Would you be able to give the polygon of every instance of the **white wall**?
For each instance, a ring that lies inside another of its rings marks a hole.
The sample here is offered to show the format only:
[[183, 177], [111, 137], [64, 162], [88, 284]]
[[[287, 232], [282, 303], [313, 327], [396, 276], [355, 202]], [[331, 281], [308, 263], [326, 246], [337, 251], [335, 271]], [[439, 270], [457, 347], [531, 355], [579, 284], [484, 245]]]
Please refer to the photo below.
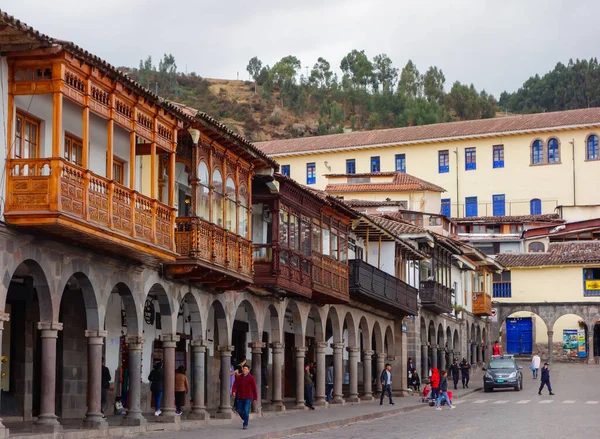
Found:
[[107, 121], [94, 113], [90, 113], [90, 119], [89, 134], [90, 140], [89, 163], [89, 169], [94, 173], [101, 176], [106, 176], [107, 146], [108, 139], [107, 126]]
[[521, 243], [519, 242], [506, 242], [504, 243], [500, 243], [499, 249], [501, 254], [502, 253], [521, 252]]

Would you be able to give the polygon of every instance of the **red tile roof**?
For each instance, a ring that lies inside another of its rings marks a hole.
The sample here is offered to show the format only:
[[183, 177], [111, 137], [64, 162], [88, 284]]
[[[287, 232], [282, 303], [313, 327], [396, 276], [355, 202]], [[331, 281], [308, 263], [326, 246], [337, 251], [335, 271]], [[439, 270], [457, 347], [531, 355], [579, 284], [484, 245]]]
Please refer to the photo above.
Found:
[[395, 206], [399, 207], [404, 211], [404, 206], [406, 202], [393, 200], [387, 201], [376, 201], [353, 199], [345, 199], [344, 202], [352, 207], [364, 207]]
[[566, 221], [560, 219], [558, 214], [540, 214], [538, 215], [506, 216], [471, 217], [457, 218], [452, 218], [453, 221], [459, 224], [466, 223], [483, 223], [487, 224], [510, 223], [532, 223], [543, 222], [562, 223]]
[[331, 183], [326, 186], [325, 190], [328, 192], [399, 192], [425, 191], [445, 192], [445, 189], [432, 183], [426, 181], [405, 173], [399, 172], [392, 172], [390, 173], [384, 173], [364, 174], [372, 176], [394, 176], [391, 182], [353, 183]]
[[564, 242], [550, 243], [548, 252], [538, 253], [505, 253], [499, 254], [496, 258], [498, 262], [507, 267], [533, 267], [546, 266], [569, 265], [594, 264], [600, 264], [600, 241], [580, 241], [576, 242]]
[[444, 123], [341, 134], [313, 137], [308, 137], [284, 140], [275, 140], [257, 143], [257, 147], [269, 155], [303, 153], [365, 147], [369, 146], [419, 143], [466, 138], [491, 137], [501, 135], [508, 135], [529, 132], [549, 131], [574, 127], [595, 127], [600, 126], [600, 107], [583, 109], [522, 115], [497, 118], [466, 121]]

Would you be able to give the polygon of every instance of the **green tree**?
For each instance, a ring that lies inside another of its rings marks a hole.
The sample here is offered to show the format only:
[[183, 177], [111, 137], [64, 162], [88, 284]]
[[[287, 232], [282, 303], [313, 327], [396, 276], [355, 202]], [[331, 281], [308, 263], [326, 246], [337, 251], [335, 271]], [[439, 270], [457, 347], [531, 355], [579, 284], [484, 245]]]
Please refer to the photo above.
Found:
[[405, 96], [409, 99], [415, 99], [422, 95], [422, 78], [415, 64], [410, 59], [401, 72], [398, 90], [400, 94]]
[[398, 69], [393, 67], [393, 61], [385, 54], [379, 54], [374, 57], [373, 64], [373, 87], [375, 91], [378, 91], [380, 84], [384, 93], [391, 93], [398, 78]]
[[348, 79], [347, 84], [351, 84], [354, 89], [361, 87], [366, 89], [367, 85], [372, 83], [373, 73], [373, 66], [366, 55], [364, 50], [359, 51], [354, 49], [342, 59], [340, 66], [341, 69], [344, 74], [344, 79]]
[[319, 57], [316, 63], [311, 71], [309, 79], [309, 83], [321, 88], [329, 89], [331, 87], [334, 76], [329, 62], [323, 58]]
[[297, 57], [289, 55], [283, 58], [273, 66], [271, 70], [271, 74], [273, 81], [281, 86], [287, 81], [291, 82], [295, 82], [295, 78], [298, 71], [301, 67], [301, 62]]
[[258, 79], [260, 75], [262, 68], [262, 62], [255, 56], [249, 60], [249, 62], [246, 68], [246, 69], [250, 75], [253, 79], [255, 84], [255, 88], [254, 92], [256, 93]]
[[440, 103], [443, 98], [445, 93], [444, 91], [445, 77], [441, 69], [434, 66], [429, 68], [423, 76], [423, 87], [425, 98], [430, 102], [435, 102]]

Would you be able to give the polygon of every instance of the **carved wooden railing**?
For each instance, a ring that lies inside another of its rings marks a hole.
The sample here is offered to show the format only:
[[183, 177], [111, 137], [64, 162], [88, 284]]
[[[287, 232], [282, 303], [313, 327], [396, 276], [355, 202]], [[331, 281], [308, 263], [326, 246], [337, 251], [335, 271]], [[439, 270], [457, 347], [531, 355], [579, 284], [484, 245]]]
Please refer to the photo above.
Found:
[[473, 294], [472, 311], [474, 315], [491, 315], [492, 309], [492, 299], [490, 294], [485, 292], [474, 292]]
[[7, 191], [6, 216], [9, 221], [11, 217], [30, 217], [26, 224], [35, 225], [35, 218], [43, 219], [44, 215], [62, 214], [142, 242], [170, 250], [174, 250], [174, 209], [144, 195], [59, 158], [39, 158], [35, 159], [7, 159]]
[[252, 242], [203, 219], [198, 217], [177, 217], [175, 227], [175, 247], [180, 256], [200, 259], [240, 273], [246, 276], [252, 276]]
[[253, 259], [255, 270], [255, 275], [258, 275], [262, 281], [267, 277], [271, 277], [274, 281], [277, 279], [284, 279], [298, 285], [310, 287], [312, 283], [311, 276], [311, 270], [312, 260], [295, 251], [278, 247], [272, 244], [253, 244], [254, 255]]
[[348, 284], [348, 266], [320, 253], [313, 252], [312, 259], [313, 264], [312, 269], [312, 274], [313, 284], [315, 289], [324, 289], [334, 296], [339, 298], [348, 299], [349, 295]]

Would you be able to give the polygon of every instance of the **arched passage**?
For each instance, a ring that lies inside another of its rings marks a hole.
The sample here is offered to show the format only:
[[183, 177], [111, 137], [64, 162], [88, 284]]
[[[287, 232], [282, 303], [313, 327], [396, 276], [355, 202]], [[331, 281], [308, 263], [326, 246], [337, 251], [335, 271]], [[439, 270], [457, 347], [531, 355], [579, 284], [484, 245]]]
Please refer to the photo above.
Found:
[[539, 352], [543, 358], [547, 358], [548, 347], [548, 328], [544, 320], [538, 315], [529, 311], [518, 311], [510, 314], [501, 324], [500, 332], [502, 337], [503, 351], [509, 354], [524, 355], [530, 355], [534, 352]]
[[458, 330], [455, 329], [453, 337], [453, 343], [452, 348], [454, 352], [455, 357], [458, 358], [462, 356], [463, 354], [460, 347], [460, 342]]
[[251, 348], [248, 346], [250, 342], [257, 342], [261, 341], [261, 335], [258, 328], [257, 313], [252, 303], [248, 300], [243, 300], [237, 307], [233, 323], [231, 339], [231, 344], [233, 348], [232, 358], [238, 363], [245, 359], [251, 358]]
[[[588, 344], [590, 329], [585, 321], [581, 316], [574, 314], [566, 314], [559, 317], [553, 324], [553, 332], [554, 358], [560, 358], [571, 361], [576, 360], [583, 361], [587, 361], [588, 355], [590, 348]], [[580, 343], [580, 335], [584, 335], [584, 342]]]
[[396, 355], [394, 341], [393, 331], [391, 326], [387, 326], [385, 334], [385, 350], [388, 356], [389, 357], [393, 357]]
[[284, 342], [285, 346], [284, 353], [284, 396], [288, 397], [296, 396], [296, 383], [297, 379], [296, 366], [296, 348], [303, 348], [305, 345], [304, 334], [304, 327], [302, 315], [298, 304], [294, 301], [289, 301], [286, 308], [284, 316]]

